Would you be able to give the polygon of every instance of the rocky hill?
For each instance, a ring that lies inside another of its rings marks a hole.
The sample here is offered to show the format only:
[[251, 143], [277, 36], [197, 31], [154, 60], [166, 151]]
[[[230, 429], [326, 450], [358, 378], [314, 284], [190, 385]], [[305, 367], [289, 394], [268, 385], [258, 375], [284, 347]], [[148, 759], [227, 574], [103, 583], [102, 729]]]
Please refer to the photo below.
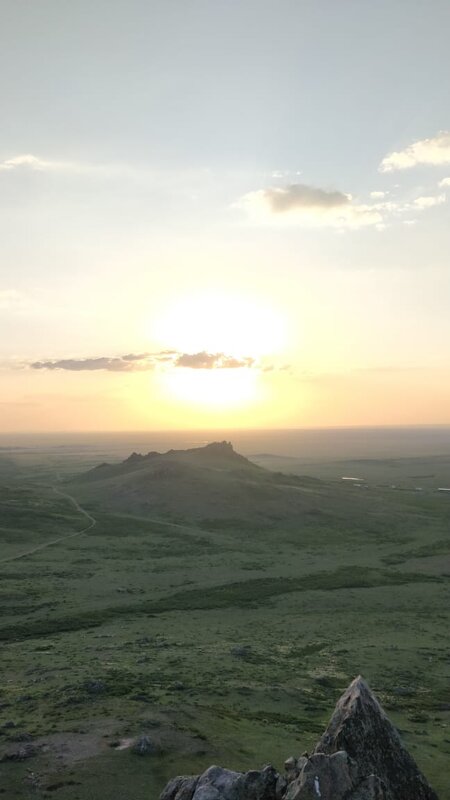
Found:
[[170, 781], [160, 796], [160, 800], [315, 800], [319, 798], [323, 800], [437, 800], [437, 796], [405, 748], [398, 733], [364, 680], [359, 676], [351, 684], [339, 700], [328, 727], [319, 741], [313, 754], [287, 758], [283, 776], [271, 766], [245, 773], [235, 772], [213, 765], [200, 776], [177, 777]]
[[122, 462], [115, 464], [104, 463], [74, 478], [70, 483], [70, 491], [82, 502], [117, 512], [153, 516], [167, 514], [189, 520], [238, 518], [267, 523], [271, 518], [292, 517], [305, 509], [315, 506], [314, 490], [321, 486], [317, 479], [272, 472], [256, 465], [235, 451], [230, 442], [213, 442], [203, 447], [184, 450], [171, 450], [166, 453], [151, 452], [145, 455], [133, 453]]

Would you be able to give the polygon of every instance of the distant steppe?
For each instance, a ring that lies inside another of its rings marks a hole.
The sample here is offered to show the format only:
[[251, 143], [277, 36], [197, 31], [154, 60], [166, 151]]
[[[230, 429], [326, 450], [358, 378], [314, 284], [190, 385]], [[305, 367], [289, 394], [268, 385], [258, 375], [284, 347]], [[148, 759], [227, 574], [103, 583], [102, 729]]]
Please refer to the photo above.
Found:
[[[401, 731], [408, 747], [443, 800], [450, 800], [450, 655], [449, 650], [450, 498], [434, 491], [450, 474], [450, 456], [364, 461], [323, 462], [301, 476], [299, 460], [262, 455], [250, 463], [224, 446], [193, 452], [140, 458], [99, 468], [91, 452], [73, 457], [61, 450], [6, 452], [0, 458], [0, 627], [2, 679], [0, 702], [0, 788], [8, 798], [56, 797], [60, 800], [94, 800], [100, 785], [107, 800], [153, 799], [170, 776], [184, 772], [199, 772], [214, 762], [243, 770], [308, 749], [325, 725], [337, 695], [359, 671], [366, 676]], [[143, 757], [133, 752], [133, 742], [144, 733], [153, 742], [153, 752]], [[363, 476], [365, 489], [343, 483], [342, 475]], [[86, 518], [74, 501], [96, 521], [87, 531]]]

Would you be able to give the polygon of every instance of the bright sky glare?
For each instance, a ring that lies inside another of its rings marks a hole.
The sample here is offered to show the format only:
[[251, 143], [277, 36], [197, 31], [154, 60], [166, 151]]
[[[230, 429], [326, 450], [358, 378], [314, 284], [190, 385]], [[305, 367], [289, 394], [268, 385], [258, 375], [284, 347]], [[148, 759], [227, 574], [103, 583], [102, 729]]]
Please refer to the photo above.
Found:
[[396, 2], [363, 0], [213, 0], [77, 0], [3, 0], [0, 39], [0, 89], [2, 100], [2, 134], [0, 142], [0, 431], [174, 428], [218, 426], [284, 427], [378, 424], [450, 423], [450, 105], [448, 96], [450, 4], [445, 0]]

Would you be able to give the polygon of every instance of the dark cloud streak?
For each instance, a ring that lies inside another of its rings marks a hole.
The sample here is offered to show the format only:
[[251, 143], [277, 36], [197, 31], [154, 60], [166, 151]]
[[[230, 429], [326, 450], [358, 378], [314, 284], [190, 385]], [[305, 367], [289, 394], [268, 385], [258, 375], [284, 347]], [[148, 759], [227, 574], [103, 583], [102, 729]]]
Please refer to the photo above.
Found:
[[254, 363], [254, 359], [250, 358], [237, 359], [222, 353], [211, 354], [205, 351], [194, 354], [180, 354], [175, 361], [175, 366], [196, 369], [231, 369], [251, 367]]
[[273, 212], [282, 213], [299, 208], [306, 209], [329, 209], [347, 205], [350, 203], [350, 198], [344, 193], [337, 191], [328, 191], [318, 188], [312, 187], [302, 184], [294, 184], [281, 188], [277, 187], [264, 190], [264, 197], [269, 203]]
[[97, 357], [99, 358], [68, 359], [64, 359], [52, 361], [41, 361], [35, 362], [30, 365], [33, 369], [57, 370], [80, 371], [91, 371], [102, 370], [115, 372], [128, 371], [134, 371], [135, 367], [131, 361], [120, 358]]
[[76, 372], [83, 371], [138, 372], [153, 370], [157, 364], [165, 363], [177, 368], [202, 369], [229, 369], [250, 368], [255, 366], [255, 360], [249, 357], [239, 358], [229, 356], [223, 353], [209, 353], [205, 351], [191, 354], [174, 351], [162, 351], [158, 353], [143, 353], [135, 354], [131, 353], [118, 357], [102, 357], [37, 361], [28, 365], [33, 369], [55, 371], [63, 370]]

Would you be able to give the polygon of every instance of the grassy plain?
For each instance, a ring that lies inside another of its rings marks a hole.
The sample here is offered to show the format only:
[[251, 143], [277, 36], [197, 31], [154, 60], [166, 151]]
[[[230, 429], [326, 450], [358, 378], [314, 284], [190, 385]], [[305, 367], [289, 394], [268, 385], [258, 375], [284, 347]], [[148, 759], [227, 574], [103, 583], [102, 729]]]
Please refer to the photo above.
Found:
[[[405, 742], [443, 800], [450, 800], [450, 655], [449, 651], [450, 497], [436, 494], [431, 483], [419, 494], [406, 484], [416, 464], [398, 466], [406, 486], [399, 492], [378, 484], [392, 482], [380, 464], [372, 466], [380, 479], [363, 489], [341, 483], [323, 467], [324, 483], [304, 486], [304, 510], [263, 522], [243, 514], [180, 518], [179, 510], [155, 520], [144, 514], [120, 513], [93, 496], [84, 505], [97, 522], [86, 534], [69, 538], [87, 524], [68, 497], [55, 493], [55, 486], [79, 498], [84, 492], [65, 479], [93, 464], [80, 457], [76, 463], [59, 452], [14, 454], [0, 458], [0, 631], [1, 653], [0, 728], [0, 791], [8, 798], [57, 798], [61, 800], [95, 800], [100, 794], [110, 800], [152, 800], [172, 775], [201, 770], [214, 762], [242, 770], [271, 762], [280, 768], [285, 757], [313, 747], [340, 693], [357, 673], [365, 675], [402, 733]], [[146, 733], [156, 746], [154, 755], [136, 756], [129, 741]], [[7, 757], [29, 743], [35, 747], [34, 757], [18, 762]], [[21, 553], [61, 536], [68, 538], [22, 558]], [[422, 458], [422, 474], [436, 474], [436, 463]]]

